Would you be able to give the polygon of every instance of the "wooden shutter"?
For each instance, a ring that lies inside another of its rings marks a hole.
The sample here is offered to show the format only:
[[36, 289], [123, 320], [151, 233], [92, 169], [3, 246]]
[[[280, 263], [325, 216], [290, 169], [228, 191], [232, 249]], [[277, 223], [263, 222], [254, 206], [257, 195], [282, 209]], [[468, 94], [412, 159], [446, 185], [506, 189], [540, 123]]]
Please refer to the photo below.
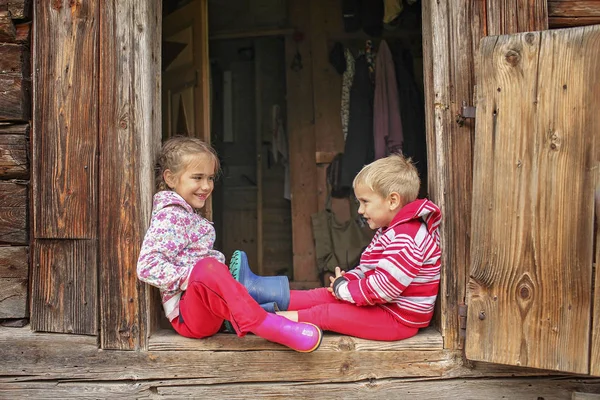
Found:
[[[593, 294], [594, 193], [599, 187], [600, 151], [600, 26], [499, 36], [484, 38], [481, 43], [478, 77], [471, 244], [471, 271], [467, 295], [468, 306], [466, 352], [467, 359], [587, 374], [591, 365], [599, 365], [598, 350], [590, 360]], [[594, 347], [598, 349], [597, 334]]]

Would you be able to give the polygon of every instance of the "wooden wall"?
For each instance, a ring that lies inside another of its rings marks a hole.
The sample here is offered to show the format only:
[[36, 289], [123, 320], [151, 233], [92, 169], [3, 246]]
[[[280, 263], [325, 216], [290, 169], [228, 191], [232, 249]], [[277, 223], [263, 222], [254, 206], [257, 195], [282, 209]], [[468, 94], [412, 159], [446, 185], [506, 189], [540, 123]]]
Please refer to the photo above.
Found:
[[548, 23], [550, 28], [559, 28], [590, 25], [595, 24], [600, 24], [600, 0], [548, 0]]
[[29, 151], [31, 103], [30, 51], [31, 5], [29, 1], [0, 1], [0, 319], [23, 319], [28, 317], [29, 241], [29, 188], [30, 170]]

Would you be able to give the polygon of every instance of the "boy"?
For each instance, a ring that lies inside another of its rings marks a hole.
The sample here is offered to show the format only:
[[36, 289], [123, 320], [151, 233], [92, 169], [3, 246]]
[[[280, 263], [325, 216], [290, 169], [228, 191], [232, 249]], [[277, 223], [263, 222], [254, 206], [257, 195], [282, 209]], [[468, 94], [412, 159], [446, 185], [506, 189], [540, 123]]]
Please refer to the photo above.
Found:
[[[286, 310], [278, 313], [294, 321], [310, 322], [326, 330], [373, 340], [399, 340], [414, 336], [420, 328], [428, 326], [432, 317], [439, 286], [441, 253], [439, 245], [439, 224], [442, 216], [439, 208], [428, 199], [417, 199], [420, 183], [417, 170], [410, 160], [400, 155], [392, 155], [373, 162], [362, 169], [353, 181], [353, 187], [360, 204], [358, 212], [366, 219], [371, 229], [378, 230], [361, 256], [360, 265], [345, 273], [336, 267], [336, 277], [331, 277], [330, 287], [305, 291], [299, 290], [289, 291], [289, 298], [278, 296], [267, 299], [278, 303], [290, 304]], [[230, 270], [249, 290], [250, 295], [265, 301], [265, 294], [275, 282], [274, 277], [262, 278], [251, 274], [243, 257], [234, 257]]]

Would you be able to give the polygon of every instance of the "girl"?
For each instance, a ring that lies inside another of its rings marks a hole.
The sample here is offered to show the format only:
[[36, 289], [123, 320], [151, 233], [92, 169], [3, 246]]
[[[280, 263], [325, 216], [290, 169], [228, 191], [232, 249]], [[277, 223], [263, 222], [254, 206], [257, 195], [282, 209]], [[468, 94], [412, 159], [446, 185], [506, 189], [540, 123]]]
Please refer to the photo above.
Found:
[[246, 289], [232, 277], [226, 265], [224, 255], [212, 248], [215, 240], [215, 232], [212, 224], [198, 213], [213, 190], [215, 176], [219, 169], [219, 161], [214, 150], [200, 139], [185, 137], [174, 137], [164, 143], [159, 160], [159, 190], [154, 196], [152, 218], [144, 239], [137, 266], [137, 275], [140, 280], [160, 289], [164, 311], [175, 330], [182, 336], [193, 338], [208, 337], [218, 332], [225, 320], [229, 320], [239, 337], [251, 332], [268, 340], [285, 345], [299, 352], [312, 352], [320, 346], [323, 332], [313, 324], [294, 322], [275, 314], [269, 314], [250, 297]]

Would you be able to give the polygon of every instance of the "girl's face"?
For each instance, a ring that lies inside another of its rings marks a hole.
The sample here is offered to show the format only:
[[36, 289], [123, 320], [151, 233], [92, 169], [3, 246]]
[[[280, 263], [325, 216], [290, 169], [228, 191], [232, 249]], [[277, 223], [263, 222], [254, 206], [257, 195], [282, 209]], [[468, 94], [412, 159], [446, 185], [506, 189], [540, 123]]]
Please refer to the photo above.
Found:
[[181, 171], [174, 173], [167, 169], [164, 173], [164, 179], [168, 186], [178, 194], [191, 206], [196, 209], [204, 207], [206, 200], [212, 192], [214, 187], [215, 171], [215, 164], [213, 159], [207, 154], [197, 154], [199, 155], [187, 156], [186, 163], [187, 166]]
[[399, 195], [395, 192], [391, 194], [386, 198], [375, 192], [366, 185], [362, 184], [357, 184], [354, 189], [355, 195], [359, 201], [360, 205], [358, 211], [367, 221], [370, 228], [374, 230], [383, 227], [388, 227], [396, 215], [399, 209], [400, 203]]

